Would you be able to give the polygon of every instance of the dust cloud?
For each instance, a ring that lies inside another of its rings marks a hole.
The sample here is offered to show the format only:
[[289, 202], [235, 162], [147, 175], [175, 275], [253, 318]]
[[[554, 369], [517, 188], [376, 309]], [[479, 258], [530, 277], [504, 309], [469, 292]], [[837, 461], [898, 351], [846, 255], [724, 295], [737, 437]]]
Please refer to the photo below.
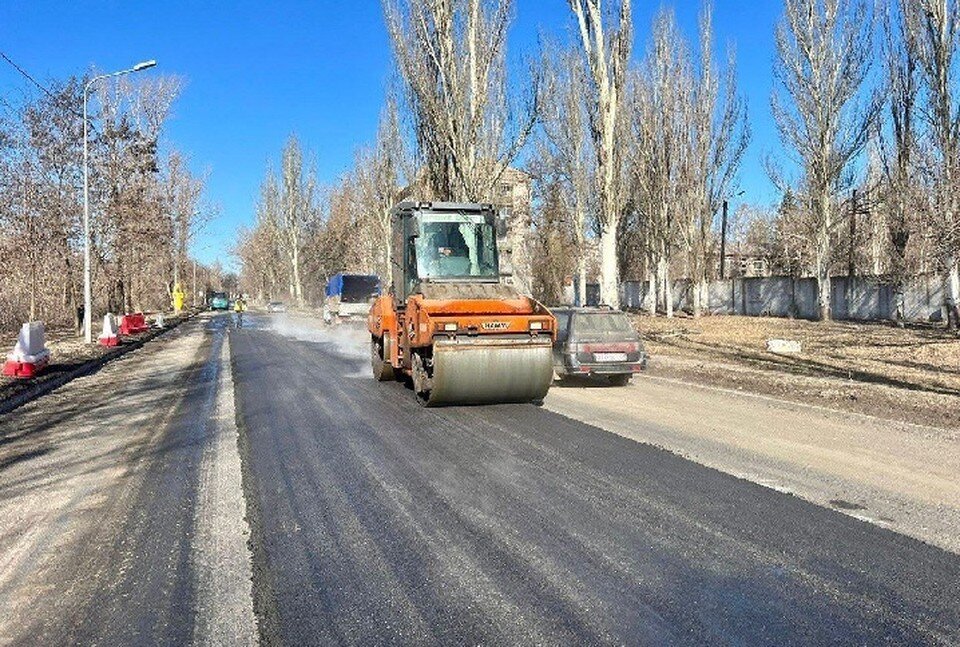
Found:
[[363, 323], [351, 324], [325, 325], [321, 319], [286, 313], [277, 313], [264, 319], [263, 329], [295, 340], [328, 344], [339, 354], [347, 358], [366, 361], [369, 359], [369, 335]]

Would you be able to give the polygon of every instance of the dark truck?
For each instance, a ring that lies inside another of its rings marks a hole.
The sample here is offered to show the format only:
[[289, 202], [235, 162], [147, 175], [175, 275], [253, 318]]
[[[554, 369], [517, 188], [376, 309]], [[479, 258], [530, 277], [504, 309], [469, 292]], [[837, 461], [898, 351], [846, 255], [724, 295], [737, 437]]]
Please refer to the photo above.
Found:
[[582, 308], [558, 307], [550, 309], [558, 321], [558, 331], [554, 349], [554, 370], [562, 380], [575, 376], [602, 378], [617, 386], [627, 385], [633, 374], [646, 368], [647, 358], [641, 338], [623, 312], [605, 308]]
[[340, 273], [330, 278], [327, 285], [323, 314], [324, 321], [331, 323], [336, 321], [354, 319], [365, 320], [369, 311], [371, 303], [381, 292], [381, 285], [379, 277], [375, 275], [345, 274]]

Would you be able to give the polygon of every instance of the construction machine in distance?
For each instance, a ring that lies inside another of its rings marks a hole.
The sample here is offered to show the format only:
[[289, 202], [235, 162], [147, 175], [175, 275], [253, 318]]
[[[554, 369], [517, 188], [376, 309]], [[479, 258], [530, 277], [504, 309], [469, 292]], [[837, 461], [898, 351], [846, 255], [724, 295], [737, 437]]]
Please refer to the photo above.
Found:
[[420, 402], [426, 406], [541, 401], [553, 380], [552, 347], [556, 332], [556, 320], [544, 306], [501, 281], [497, 242], [497, 213], [492, 205], [433, 202], [402, 202], [391, 213], [392, 288], [374, 302], [369, 314], [373, 376], [381, 381], [408, 376]]
[[339, 273], [329, 279], [326, 290], [323, 312], [323, 319], [328, 324], [336, 322], [350, 320], [355, 318], [362, 322], [369, 312], [371, 301], [381, 294], [381, 283], [379, 277], [375, 275], [367, 275]]

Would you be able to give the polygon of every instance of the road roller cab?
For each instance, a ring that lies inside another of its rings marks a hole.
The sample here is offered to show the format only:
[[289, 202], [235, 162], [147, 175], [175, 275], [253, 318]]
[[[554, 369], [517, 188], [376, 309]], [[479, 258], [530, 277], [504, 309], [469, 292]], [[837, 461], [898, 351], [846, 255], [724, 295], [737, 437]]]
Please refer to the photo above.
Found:
[[420, 400], [426, 405], [539, 401], [545, 396], [552, 380], [552, 346], [557, 322], [545, 307], [500, 281], [495, 209], [491, 205], [405, 202], [394, 208], [392, 215], [392, 288], [374, 303], [368, 319], [374, 377], [381, 380], [408, 375]]

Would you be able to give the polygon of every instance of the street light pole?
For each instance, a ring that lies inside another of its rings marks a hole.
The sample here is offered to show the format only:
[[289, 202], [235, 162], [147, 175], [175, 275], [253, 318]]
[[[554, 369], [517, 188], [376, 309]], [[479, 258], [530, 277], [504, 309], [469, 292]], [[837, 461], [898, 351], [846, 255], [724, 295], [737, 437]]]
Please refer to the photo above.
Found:
[[91, 272], [91, 246], [89, 208], [89, 179], [88, 156], [88, 128], [87, 109], [89, 90], [95, 82], [106, 79], [144, 70], [156, 66], [156, 60], [150, 60], [139, 63], [128, 69], [93, 77], [85, 84], [83, 92], [83, 159], [84, 193], [83, 197], [84, 207], [83, 227], [84, 237], [84, 335], [86, 344], [92, 343], [92, 295]]

